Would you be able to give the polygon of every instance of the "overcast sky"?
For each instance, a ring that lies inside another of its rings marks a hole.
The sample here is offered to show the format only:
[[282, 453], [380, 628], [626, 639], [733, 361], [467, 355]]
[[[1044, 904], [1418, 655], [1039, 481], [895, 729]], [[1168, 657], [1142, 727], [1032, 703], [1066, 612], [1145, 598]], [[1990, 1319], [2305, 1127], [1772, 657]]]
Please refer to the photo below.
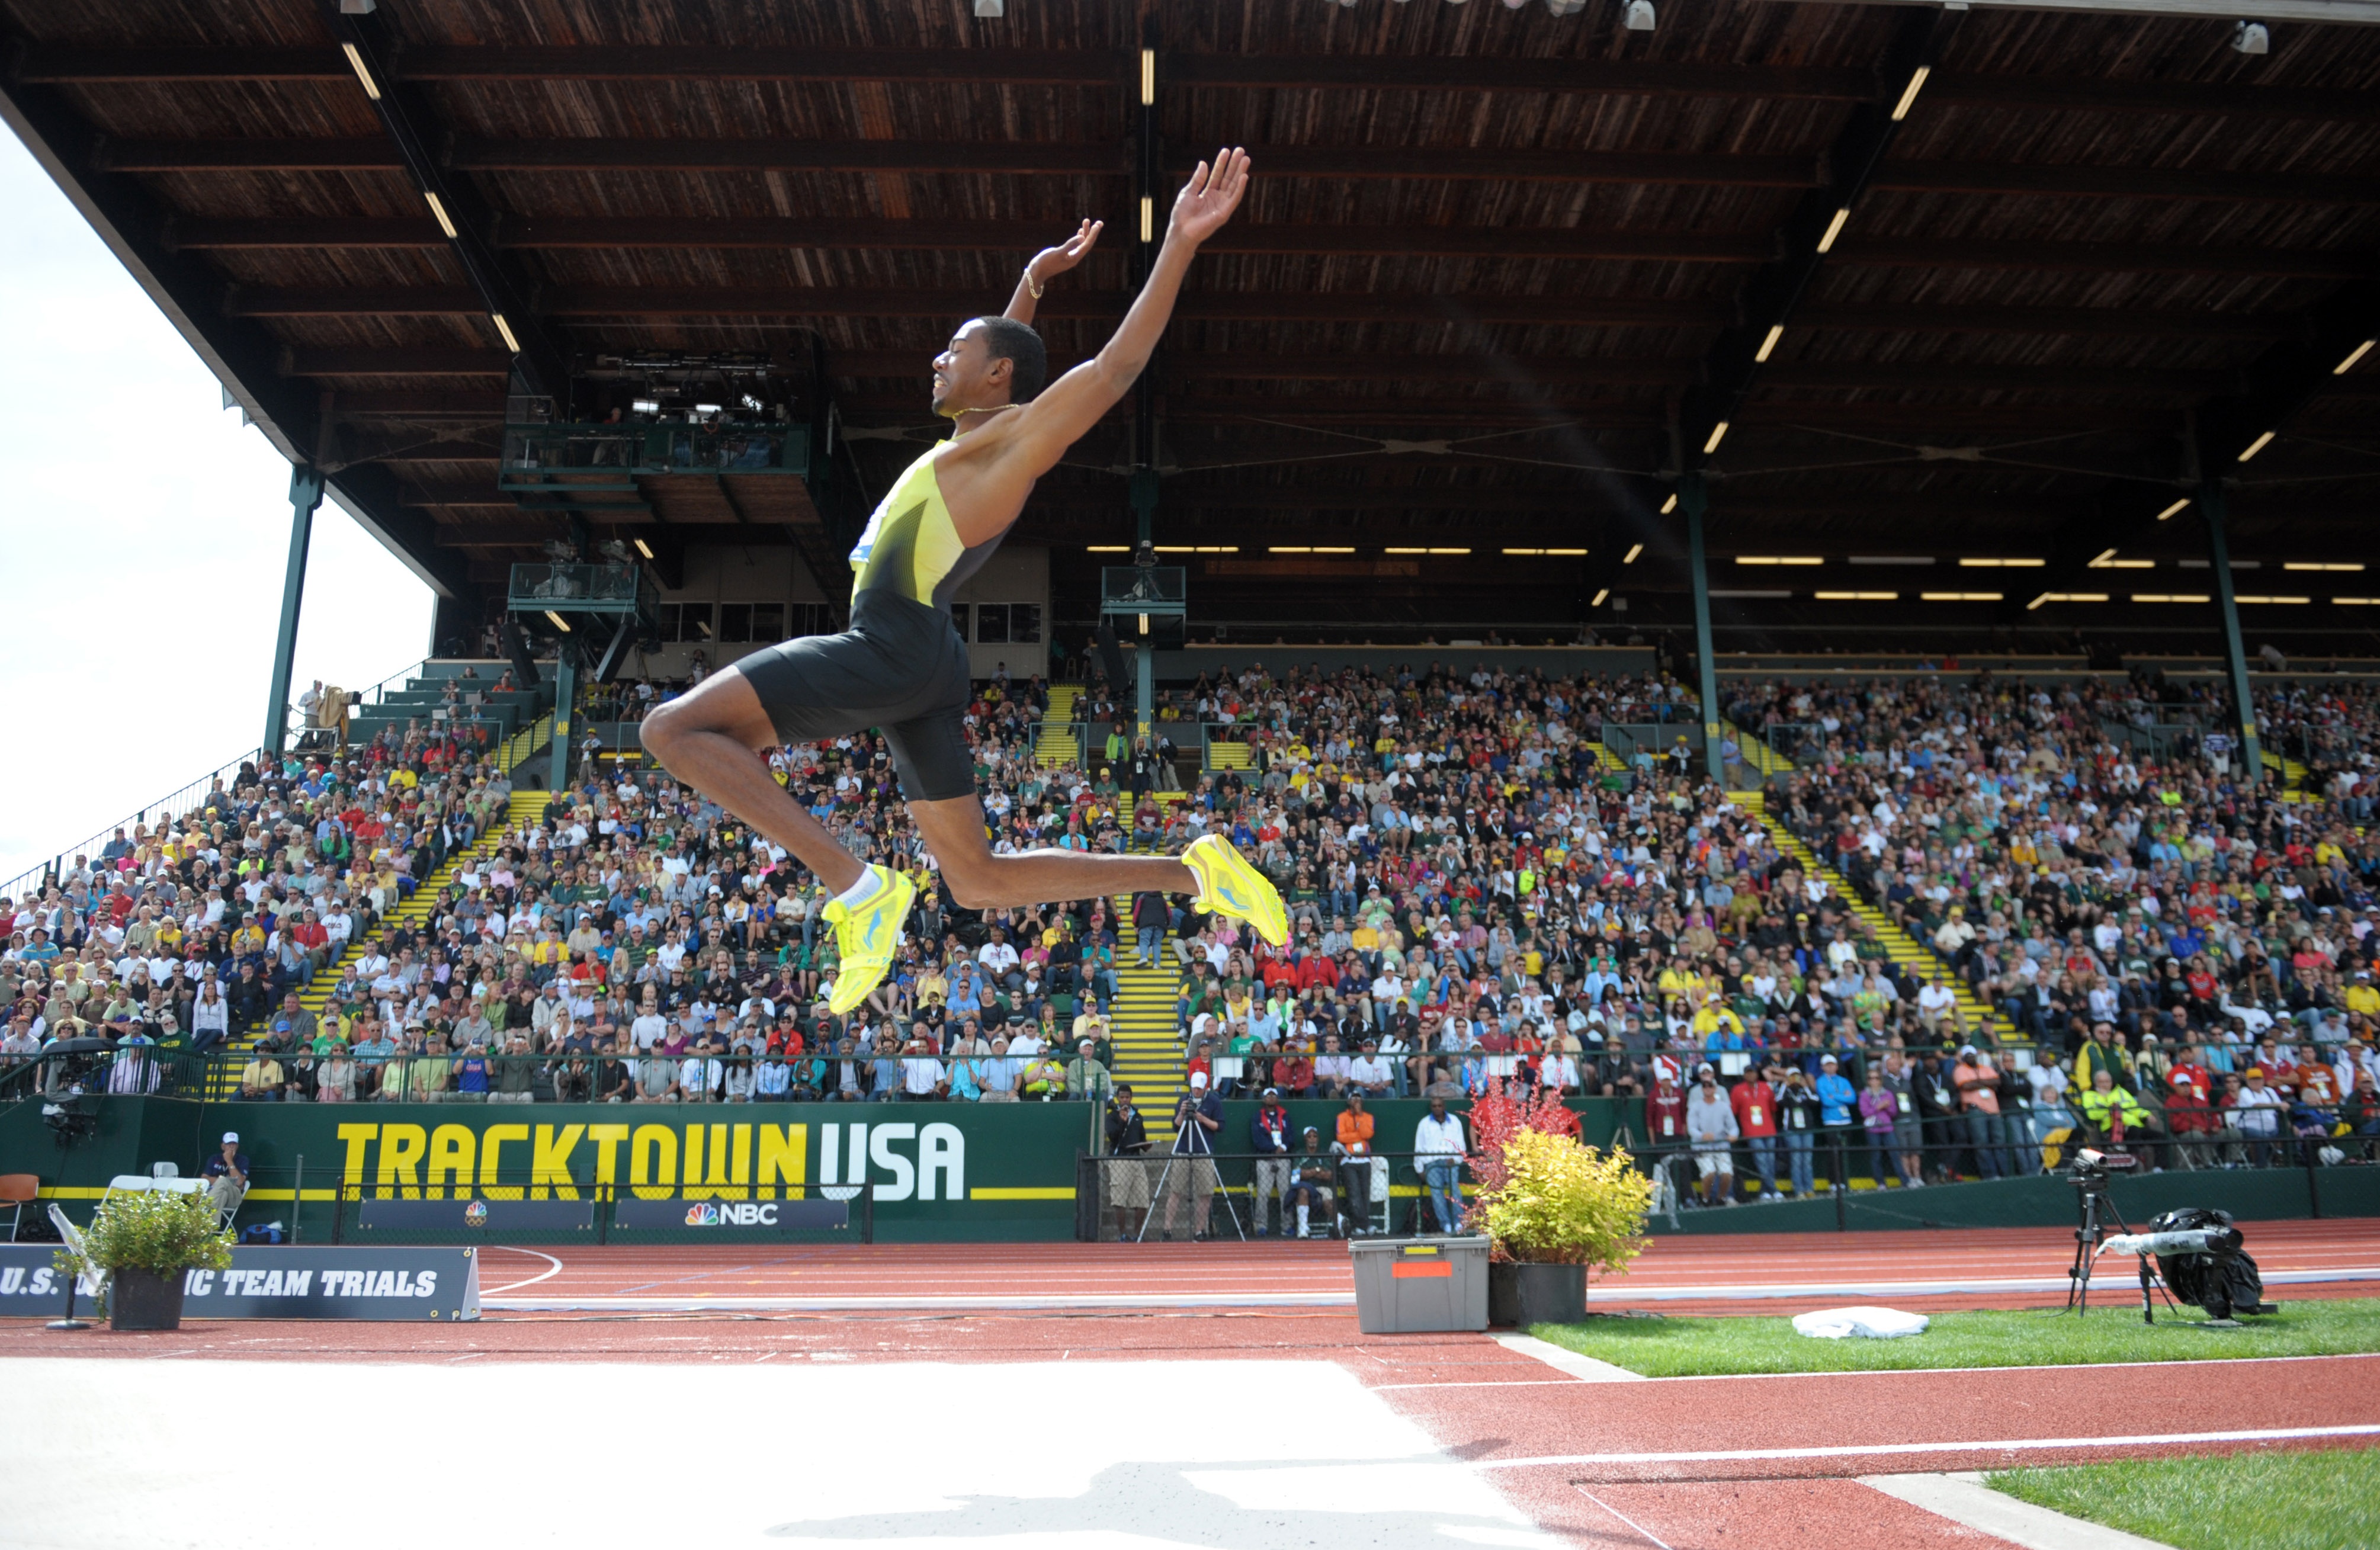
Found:
[[[237, 410], [224, 411], [215, 378], [13, 135], [0, 134], [0, 422], [7, 427], [9, 477], [1, 574], [7, 601], [7, 645], [0, 649], [0, 700], [12, 711], [8, 755], [0, 760], [0, 883], [258, 745], [261, 739], [290, 524], [287, 464]], [[401, 672], [426, 655], [432, 594], [329, 501], [317, 518], [295, 670], [299, 686], [314, 676], [359, 688]]]

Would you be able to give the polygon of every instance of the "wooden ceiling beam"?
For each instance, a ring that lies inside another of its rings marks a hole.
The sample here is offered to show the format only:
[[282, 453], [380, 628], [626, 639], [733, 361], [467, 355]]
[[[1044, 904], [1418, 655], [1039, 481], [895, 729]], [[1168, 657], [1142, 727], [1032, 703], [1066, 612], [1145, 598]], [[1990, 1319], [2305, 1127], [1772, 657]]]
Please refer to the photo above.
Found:
[[[1040, 86], [1124, 86], [1135, 67], [1124, 50], [897, 49], [674, 45], [546, 47], [416, 46], [399, 56], [395, 76], [412, 81], [694, 80], [869, 81]], [[1803, 66], [1717, 65], [1632, 59], [1200, 54], [1168, 51], [1160, 55], [1160, 79], [1169, 86], [1217, 89], [1475, 91], [1853, 102], [1876, 96], [1875, 79], [1865, 70]], [[1932, 77], [1925, 92], [1934, 103], [2057, 111], [2372, 121], [2380, 112], [2370, 93], [2301, 86], [1940, 72]], [[341, 54], [328, 47], [96, 47], [36, 43], [23, 49], [17, 74], [27, 82], [67, 84], [205, 81], [340, 81], [351, 75]]]
[[[1191, 294], [1175, 310], [1183, 321], [1442, 321], [1459, 316], [1473, 322], [1597, 327], [1698, 328], [1722, 326], [1730, 315], [1716, 304], [1597, 297], [1473, 297], [1406, 293]], [[1811, 308], [1795, 315], [1794, 329], [1866, 332], [2265, 339], [2294, 337], [2305, 325], [2295, 316], [2172, 312], [2141, 309], [1891, 305]], [[544, 293], [542, 315], [556, 318], [916, 317], [955, 319], [982, 309], [988, 298], [974, 293], [856, 290], [839, 287], [722, 288], [702, 291], [560, 288]], [[250, 317], [474, 316], [484, 310], [475, 292], [464, 286], [411, 286], [347, 291], [231, 289], [223, 306], [226, 315]], [[1040, 309], [1050, 318], [1110, 319], [1122, 315], [1123, 293], [1053, 292]]]
[[[1123, 143], [572, 138], [455, 141], [443, 163], [455, 171], [677, 172], [787, 171], [1123, 176], [1128, 172]], [[1682, 152], [1259, 145], [1249, 150], [1253, 163], [1269, 177], [1814, 188], [1828, 181], [1819, 157]], [[2380, 179], [2321, 174], [1931, 161], [1883, 163], [1868, 182], [1876, 190], [1920, 193], [2380, 205]], [[265, 139], [109, 141], [94, 151], [95, 170], [133, 173], [402, 170], [396, 148], [381, 139]], [[1186, 171], [1200, 152], [1193, 146], [1168, 143], [1168, 170]]]
[[[1047, 223], [781, 218], [550, 217], [507, 215], [498, 222], [493, 239], [500, 248], [540, 249], [650, 248], [687, 250], [723, 248], [867, 248], [912, 251], [1023, 252], [1046, 245], [1051, 232]], [[1585, 228], [1439, 227], [1232, 223], [1206, 246], [1213, 253], [1510, 257], [1757, 264], [1774, 256], [1773, 237], [1614, 232]], [[2380, 279], [2380, 256], [2359, 250], [2034, 242], [1863, 238], [1854, 228], [1839, 242], [1833, 261], [1854, 266], [2079, 272], [2205, 273], [2319, 279]], [[430, 219], [330, 216], [252, 219], [176, 216], [166, 222], [163, 240], [173, 249], [443, 248], [446, 239]]]

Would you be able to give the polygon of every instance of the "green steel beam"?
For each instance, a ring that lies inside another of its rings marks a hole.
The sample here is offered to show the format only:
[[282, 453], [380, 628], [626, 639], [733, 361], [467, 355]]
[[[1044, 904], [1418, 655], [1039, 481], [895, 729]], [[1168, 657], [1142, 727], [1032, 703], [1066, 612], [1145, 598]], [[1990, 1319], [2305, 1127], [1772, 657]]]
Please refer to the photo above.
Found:
[[1721, 738], [1705, 537], [1706, 486], [1700, 469], [1691, 469], [1681, 475], [1678, 494], [1687, 519], [1689, 563], [1696, 639], [1698, 685], [1706, 769], [1713, 781], [1722, 781]]
[[288, 494], [292, 514], [292, 528], [286, 561], [267, 719], [262, 746], [268, 757], [277, 759], [286, 747], [288, 708], [294, 666], [294, 651], [300, 618], [313, 519], [322, 499], [324, 485], [323, 473], [309, 465], [293, 465]]
[[2262, 756], [2237, 605], [2234, 579], [2228, 554], [2227, 527], [2227, 494], [2219, 478], [2210, 473], [2202, 478], [2198, 504], [2207, 533], [2209, 566], [2214, 579], [2214, 595], [2223, 634], [2229, 688], [2237, 714], [2236, 737], [2244, 782], [2252, 789], [2263, 778]]

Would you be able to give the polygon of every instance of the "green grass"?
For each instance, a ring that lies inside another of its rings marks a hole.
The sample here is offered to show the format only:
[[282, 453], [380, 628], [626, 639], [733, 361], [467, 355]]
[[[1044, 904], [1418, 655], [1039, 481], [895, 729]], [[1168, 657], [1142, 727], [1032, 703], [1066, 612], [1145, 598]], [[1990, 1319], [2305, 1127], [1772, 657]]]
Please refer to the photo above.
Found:
[[2206, 1329], [2203, 1314], [2192, 1308], [2177, 1314], [2160, 1306], [2155, 1326], [2143, 1326], [2136, 1306], [2100, 1306], [2080, 1320], [2041, 1310], [1937, 1314], [1925, 1333], [1899, 1339], [1826, 1339], [1799, 1336], [1784, 1317], [1654, 1318], [1612, 1316], [1573, 1325], [1536, 1325], [1529, 1333], [1570, 1350], [1648, 1376], [1695, 1376], [1756, 1374], [1987, 1367], [2380, 1352], [2380, 1299], [2286, 1302], [2280, 1313], [2246, 1321], [2239, 1330]]
[[2372, 1488], [2380, 1472], [2380, 1456], [2362, 1449], [2278, 1451], [2119, 1462], [2054, 1469], [2024, 1469], [1989, 1474], [1987, 1483], [2022, 1500], [2189, 1550], [2346, 1550], [2380, 1544], [2380, 1495]]

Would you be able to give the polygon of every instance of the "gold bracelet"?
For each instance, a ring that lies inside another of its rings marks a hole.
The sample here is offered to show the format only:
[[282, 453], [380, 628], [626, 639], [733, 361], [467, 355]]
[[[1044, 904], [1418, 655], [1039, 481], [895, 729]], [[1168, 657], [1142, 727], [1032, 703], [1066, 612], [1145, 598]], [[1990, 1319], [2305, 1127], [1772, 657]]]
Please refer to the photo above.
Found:
[[1032, 298], [1038, 301], [1043, 297], [1044, 290], [1042, 284], [1037, 281], [1028, 264], [1023, 272], [1024, 282]]

